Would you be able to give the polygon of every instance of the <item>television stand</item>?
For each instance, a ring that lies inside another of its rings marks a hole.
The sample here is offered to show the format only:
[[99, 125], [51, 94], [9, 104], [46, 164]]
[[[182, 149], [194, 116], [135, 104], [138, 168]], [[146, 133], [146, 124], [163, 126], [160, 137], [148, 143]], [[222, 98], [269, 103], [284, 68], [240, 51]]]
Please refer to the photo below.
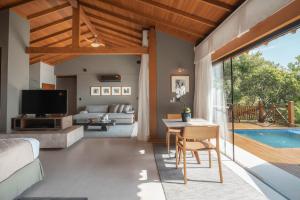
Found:
[[12, 128], [13, 130], [24, 131], [33, 130], [31, 131], [38, 130], [58, 130], [65, 129], [72, 126], [73, 124], [72, 120], [72, 116], [71, 115], [69, 116], [57, 116], [37, 117], [22, 117], [12, 118]]

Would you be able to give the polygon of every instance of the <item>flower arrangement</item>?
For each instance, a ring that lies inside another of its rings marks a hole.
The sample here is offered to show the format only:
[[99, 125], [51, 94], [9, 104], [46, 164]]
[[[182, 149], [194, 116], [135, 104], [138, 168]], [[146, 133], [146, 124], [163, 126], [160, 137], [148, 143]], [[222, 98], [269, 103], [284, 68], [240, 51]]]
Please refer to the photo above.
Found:
[[176, 96], [171, 99], [171, 101], [172, 103], [177, 102], [181, 103], [183, 105], [183, 109], [181, 115], [182, 115], [182, 119], [184, 122], [188, 121], [191, 117], [191, 109], [184, 103], [183, 98], [186, 94], [186, 90], [184, 85], [179, 83], [179, 84], [176, 85], [175, 95]]

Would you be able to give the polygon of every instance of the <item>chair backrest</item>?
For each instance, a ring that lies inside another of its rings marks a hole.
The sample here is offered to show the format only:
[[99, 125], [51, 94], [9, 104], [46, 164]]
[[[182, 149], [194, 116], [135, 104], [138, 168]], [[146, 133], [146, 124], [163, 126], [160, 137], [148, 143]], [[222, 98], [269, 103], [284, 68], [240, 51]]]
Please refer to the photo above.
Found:
[[181, 114], [167, 114], [167, 119], [181, 119]]
[[215, 138], [218, 140], [219, 138], [219, 126], [217, 125], [208, 125], [206, 126], [188, 126], [184, 128], [183, 137], [186, 139], [203, 140]]

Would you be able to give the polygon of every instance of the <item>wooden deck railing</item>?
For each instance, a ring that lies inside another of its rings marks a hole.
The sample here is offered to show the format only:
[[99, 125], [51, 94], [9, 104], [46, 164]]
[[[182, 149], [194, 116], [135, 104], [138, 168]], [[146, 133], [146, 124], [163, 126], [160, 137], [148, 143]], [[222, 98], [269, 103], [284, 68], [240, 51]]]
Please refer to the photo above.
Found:
[[265, 108], [263, 104], [261, 102], [257, 105], [249, 106], [241, 105], [237, 104], [232, 106], [232, 105], [228, 106], [228, 117], [230, 121], [232, 121], [234, 115], [234, 121], [242, 122], [241, 121], [241, 120], [248, 121], [252, 120], [250, 121], [256, 120], [260, 122], [264, 122], [266, 121], [274, 123], [283, 124], [290, 126], [294, 126], [295, 122], [294, 111], [294, 103], [293, 101], [289, 101], [287, 105], [283, 106], [276, 105], [274, 104], [269, 107], [270, 108]]

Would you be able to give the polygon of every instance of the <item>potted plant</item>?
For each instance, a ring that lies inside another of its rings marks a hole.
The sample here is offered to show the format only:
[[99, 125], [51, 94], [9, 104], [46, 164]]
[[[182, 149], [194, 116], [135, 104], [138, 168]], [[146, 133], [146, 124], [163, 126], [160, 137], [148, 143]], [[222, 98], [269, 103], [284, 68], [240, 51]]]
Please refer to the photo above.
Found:
[[184, 122], [186, 122], [190, 120], [191, 118], [191, 109], [188, 107], [184, 107], [183, 112], [181, 114], [183, 123]]

